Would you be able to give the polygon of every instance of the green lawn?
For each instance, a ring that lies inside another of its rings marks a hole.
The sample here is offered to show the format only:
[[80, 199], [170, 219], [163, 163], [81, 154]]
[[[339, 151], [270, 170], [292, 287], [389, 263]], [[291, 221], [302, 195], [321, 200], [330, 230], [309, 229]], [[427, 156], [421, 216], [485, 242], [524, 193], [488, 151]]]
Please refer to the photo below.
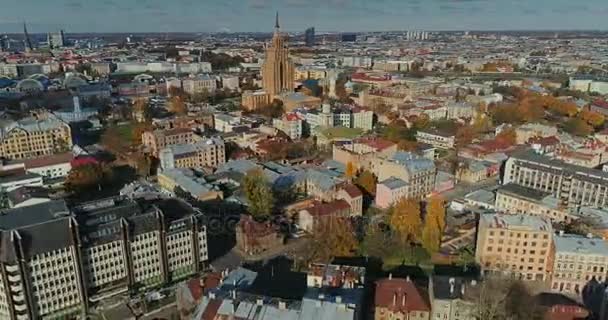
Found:
[[133, 132], [134, 127], [132, 123], [127, 123], [125, 124], [117, 125], [115, 128], [122, 138], [129, 142], [133, 141]]
[[332, 138], [347, 138], [351, 139], [360, 136], [363, 132], [363, 130], [354, 128], [338, 127], [331, 127], [333, 128], [328, 128], [322, 131], [323, 134], [327, 137], [331, 139]]

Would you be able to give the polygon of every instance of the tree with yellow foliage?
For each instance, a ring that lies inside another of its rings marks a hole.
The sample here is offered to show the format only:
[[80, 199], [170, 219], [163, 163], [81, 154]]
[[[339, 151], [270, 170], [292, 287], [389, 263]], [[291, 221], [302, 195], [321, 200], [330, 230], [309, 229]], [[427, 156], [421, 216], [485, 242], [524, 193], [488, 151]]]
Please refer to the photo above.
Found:
[[600, 113], [589, 110], [583, 110], [579, 115], [580, 118], [585, 121], [590, 125], [597, 128], [597, 127], [601, 127], [604, 123], [605, 119], [604, 115], [600, 114]]
[[438, 252], [441, 242], [441, 238], [445, 225], [445, 210], [444, 201], [440, 196], [436, 196], [429, 199], [427, 203], [425, 221], [422, 233], [422, 246], [430, 253]]
[[347, 179], [352, 179], [355, 175], [355, 171], [356, 171], [354, 166], [352, 162], [349, 161], [347, 164], [345, 171], [345, 175]]
[[354, 255], [358, 246], [358, 242], [356, 238], [350, 221], [346, 217], [328, 216], [319, 221], [315, 226], [313, 232], [313, 237], [310, 243], [309, 251], [307, 250], [308, 257], [304, 258], [309, 262], [318, 262], [327, 263], [336, 257], [346, 257]]
[[183, 100], [180, 96], [175, 96], [171, 98], [170, 103], [170, 108], [169, 110], [174, 113], [179, 115], [183, 115], [187, 113], [187, 108]]
[[397, 234], [404, 243], [410, 241], [418, 241], [420, 234], [420, 229], [422, 225], [421, 216], [420, 205], [417, 200], [413, 199], [402, 198], [402, 199], [398, 201], [392, 210], [389, 221], [390, 226]]

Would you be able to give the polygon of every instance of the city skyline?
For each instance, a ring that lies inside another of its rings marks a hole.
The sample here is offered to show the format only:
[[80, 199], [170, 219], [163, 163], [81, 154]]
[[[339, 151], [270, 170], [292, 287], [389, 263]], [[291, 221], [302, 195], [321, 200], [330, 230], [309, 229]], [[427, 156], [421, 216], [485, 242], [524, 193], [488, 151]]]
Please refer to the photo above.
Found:
[[429, 1], [411, 0], [377, 0], [373, 1], [353, 0], [246, 0], [206, 1], [180, 0], [170, 3], [157, 0], [104, 0], [96, 2], [65, 0], [51, 2], [38, 0], [10, 0], [0, 14], [0, 33], [10, 33], [21, 32], [23, 20], [28, 21], [28, 27], [32, 33], [40, 33], [64, 29], [68, 32], [220, 32], [268, 32], [271, 27], [266, 22], [271, 21], [276, 11], [281, 11], [284, 31], [301, 31], [313, 25], [319, 31], [374, 31], [420, 29], [431, 30], [608, 30], [608, 22], [604, 18], [608, 12], [608, 3], [600, 0], [591, 0], [582, 5], [563, 0], [541, 0], [531, 3], [521, 0], [502, 2], [495, 0], [433, 0]]

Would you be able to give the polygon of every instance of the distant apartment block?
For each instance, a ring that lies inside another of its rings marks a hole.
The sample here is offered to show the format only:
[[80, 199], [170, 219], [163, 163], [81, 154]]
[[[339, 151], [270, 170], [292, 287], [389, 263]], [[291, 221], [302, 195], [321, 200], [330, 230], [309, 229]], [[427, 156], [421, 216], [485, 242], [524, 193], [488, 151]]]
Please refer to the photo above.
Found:
[[208, 138], [204, 140], [189, 144], [179, 144], [171, 145], [160, 151], [159, 156], [161, 169], [184, 168], [199, 168], [208, 167], [215, 168], [226, 162], [225, 155], [225, 148], [224, 141], [220, 138]]
[[519, 277], [524, 280], [539, 280], [544, 281], [550, 278], [553, 266], [552, 262], [553, 230], [549, 219], [519, 214], [514, 215], [500, 214], [481, 214], [479, 221], [475, 258], [484, 272], [506, 272]]
[[[373, 169], [373, 173], [377, 176], [379, 181], [384, 181], [391, 178], [396, 178], [401, 180], [407, 184], [406, 192], [405, 196], [409, 198], [420, 198], [425, 197], [432, 193], [435, 186], [436, 168], [433, 161], [408, 152], [396, 152], [393, 156], [377, 161]], [[389, 199], [393, 198], [392, 195]]]
[[602, 207], [608, 205], [608, 172], [568, 164], [534, 152], [529, 150], [514, 153], [506, 162], [503, 179], [503, 184], [514, 183], [533, 189], [549, 193], [559, 199], [561, 203], [567, 206], [574, 206], [578, 205]]
[[194, 133], [188, 128], [174, 128], [176, 129], [159, 130], [147, 131], [142, 134], [142, 143], [153, 155], [158, 156], [160, 151], [168, 146], [182, 144], [190, 144], [194, 142], [195, 138]]
[[455, 145], [455, 136], [452, 134], [448, 134], [437, 131], [423, 131], [421, 130], [416, 132], [416, 141], [427, 144], [440, 149], [453, 149]]
[[42, 119], [30, 118], [17, 121], [4, 121], [0, 126], [0, 157], [11, 159], [20, 159], [33, 158], [50, 155], [60, 152], [64, 152], [71, 149], [72, 145], [72, 139], [70, 126], [62, 121], [51, 118]]
[[205, 92], [213, 94], [217, 88], [217, 82], [215, 77], [207, 75], [199, 75], [191, 78], [186, 78], [182, 80], [182, 87], [185, 92], [191, 95], [200, 94]]

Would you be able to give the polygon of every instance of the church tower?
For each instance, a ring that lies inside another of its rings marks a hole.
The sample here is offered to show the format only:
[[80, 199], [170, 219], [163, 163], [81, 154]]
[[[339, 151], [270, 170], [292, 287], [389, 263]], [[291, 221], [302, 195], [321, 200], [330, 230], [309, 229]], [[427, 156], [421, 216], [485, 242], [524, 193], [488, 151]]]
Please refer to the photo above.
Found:
[[271, 98], [283, 92], [292, 92], [294, 88], [295, 69], [293, 61], [289, 57], [289, 51], [284, 36], [280, 33], [279, 16], [277, 11], [276, 17], [274, 34], [270, 44], [266, 47], [266, 57], [262, 67], [263, 88], [265, 91]]

